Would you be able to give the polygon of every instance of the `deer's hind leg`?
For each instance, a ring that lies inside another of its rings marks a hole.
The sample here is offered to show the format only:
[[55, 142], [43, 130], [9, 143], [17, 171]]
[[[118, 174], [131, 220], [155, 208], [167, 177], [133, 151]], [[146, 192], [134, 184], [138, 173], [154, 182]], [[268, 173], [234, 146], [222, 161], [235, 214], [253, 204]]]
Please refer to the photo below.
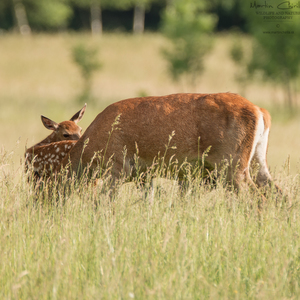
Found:
[[[270, 187], [273, 182], [272, 177], [269, 171], [267, 164], [267, 157], [266, 159], [267, 153], [268, 141], [269, 129], [266, 129], [264, 133], [261, 136], [261, 137], [256, 146], [255, 151], [253, 158], [253, 161], [257, 162], [259, 164], [259, 168], [256, 179], [256, 183], [259, 187], [263, 187], [269, 185]], [[274, 185], [277, 191], [281, 193], [282, 192], [280, 188], [275, 184]]]

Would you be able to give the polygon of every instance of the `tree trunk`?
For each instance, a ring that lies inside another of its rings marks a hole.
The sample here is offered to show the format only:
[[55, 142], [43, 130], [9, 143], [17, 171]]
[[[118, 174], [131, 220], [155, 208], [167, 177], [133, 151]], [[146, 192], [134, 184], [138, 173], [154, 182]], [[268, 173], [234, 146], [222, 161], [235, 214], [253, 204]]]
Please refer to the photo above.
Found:
[[102, 25], [101, 8], [100, 3], [96, 1], [92, 1], [90, 8], [91, 14], [91, 29], [92, 35], [101, 35], [102, 33]]
[[140, 4], [136, 4], [134, 8], [134, 13], [133, 28], [133, 32], [139, 34], [144, 32], [145, 13], [145, 9], [144, 5]]
[[20, 34], [25, 36], [31, 34], [31, 29], [29, 25], [25, 8], [21, 0], [13, 0], [14, 9], [18, 27], [19, 29]]
[[294, 109], [293, 108], [293, 99], [291, 89], [291, 83], [290, 74], [288, 70], [285, 70], [285, 79], [286, 95], [286, 102], [290, 110]]

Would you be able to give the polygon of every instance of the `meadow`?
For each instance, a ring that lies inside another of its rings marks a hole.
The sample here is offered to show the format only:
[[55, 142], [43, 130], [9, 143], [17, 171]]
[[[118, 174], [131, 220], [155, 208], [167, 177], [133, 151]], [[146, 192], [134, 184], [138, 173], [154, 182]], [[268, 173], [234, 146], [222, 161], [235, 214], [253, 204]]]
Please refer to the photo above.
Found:
[[[295, 113], [292, 118], [283, 107], [281, 89], [266, 83], [252, 82], [247, 87], [245, 95], [252, 102], [268, 109], [273, 118], [269, 144], [268, 161], [272, 175], [288, 200], [271, 190], [266, 193], [267, 202], [260, 208], [260, 194], [245, 190], [238, 194], [225, 188], [220, 177], [216, 188], [201, 184], [201, 178], [187, 176], [184, 190], [173, 180], [161, 178], [156, 173], [153, 189], [122, 181], [112, 190], [106, 185], [95, 187], [81, 182], [68, 193], [38, 196], [32, 184], [27, 182], [23, 167], [25, 146], [30, 146], [39, 141], [49, 133], [39, 120], [42, 114], [58, 122], [68, 119], [84, 105], [76, 100], [81, 91], [82, 82], [79, 71], [72, 61], [71, 50], [74, 45], [81, 43], [99, 47], [99, 59], [104, 67], [94, 76], [92, 91], [93, 97], [80, 124], [85, 129], [102, 109], [114, 101], [142, 95], [160, 95], [179, 92], [240, 92], [240, 88], [234, 79], [237, 69], [229, 57], [231, 35], [218, 35], [205, 63], [206, 69], [195, 87], [189, 87], [185, 81], [175, 84], [168, 77], [167, 66], [159, 51], [168, 44], [161, 35], [148, 33], [142, 36], [135, 36], [115, 33], [93, 38], [86, 34], [34, 35], [26, 39], [15, 35], [0, 35], [0, 254], [0, 299], [298, 299], [300, 295], [300, 241], [299, 237], [300, 165], [300, 117]], [[250, 43], [246, 36], [243, 43]]]

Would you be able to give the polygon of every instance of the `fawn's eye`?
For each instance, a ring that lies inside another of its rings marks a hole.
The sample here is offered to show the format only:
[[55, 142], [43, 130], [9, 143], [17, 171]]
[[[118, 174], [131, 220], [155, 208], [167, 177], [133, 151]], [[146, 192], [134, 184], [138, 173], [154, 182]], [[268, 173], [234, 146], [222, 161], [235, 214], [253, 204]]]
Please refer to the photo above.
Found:
[[69, 138], [71, 136], [68, 134], [64, 134], [62, 135], [66, 138]]

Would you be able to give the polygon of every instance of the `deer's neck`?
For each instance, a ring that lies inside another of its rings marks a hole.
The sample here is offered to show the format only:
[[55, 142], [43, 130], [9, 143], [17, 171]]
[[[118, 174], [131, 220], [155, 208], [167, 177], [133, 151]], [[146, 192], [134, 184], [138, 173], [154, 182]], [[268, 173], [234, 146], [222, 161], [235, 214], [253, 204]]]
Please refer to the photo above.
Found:
[[48, 136], [44, 139], [35, 145], [35, 147], [40, 146], [46, 145], [57, 141], [56, 135], [54, 131], [53, 133]]

